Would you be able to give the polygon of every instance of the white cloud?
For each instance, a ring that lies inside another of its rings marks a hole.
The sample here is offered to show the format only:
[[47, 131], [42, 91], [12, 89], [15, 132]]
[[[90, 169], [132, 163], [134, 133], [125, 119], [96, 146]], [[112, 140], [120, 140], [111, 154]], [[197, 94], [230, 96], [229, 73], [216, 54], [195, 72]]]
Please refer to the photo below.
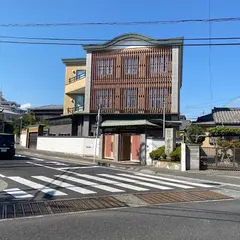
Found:
[[31, 103], [26, 103], [24, 104], [23, 104], [19, 107], [22, 109], [27, 109], [31, 107]]

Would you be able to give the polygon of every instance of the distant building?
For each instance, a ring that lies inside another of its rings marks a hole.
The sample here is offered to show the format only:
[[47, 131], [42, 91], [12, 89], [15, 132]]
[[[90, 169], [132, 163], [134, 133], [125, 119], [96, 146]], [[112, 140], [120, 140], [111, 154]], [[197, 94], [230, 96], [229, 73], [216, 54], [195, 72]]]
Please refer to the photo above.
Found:
[[16, 119], [20, 118], [22, 114], [26, 113], [25, 112], [24, 110], [20, 109], [20, 105], [13, 101], [9, 101], [4, 98], [1, 90], [0, 93], [0, 106], [1, 120], [5, 122]]
[[20, 105], [13, 101], [9, 101], [4, 98], [1, 90], [0, 92], [0, 132], [6, 132], [11, 133], [12, 131], [12, 130], [9, 124], [7, 124], [8, 122], [12, 120], [19, 119], [25, 112], [24, 110], [20, 109]]
[[46, 105], [44, 106], [37, 107], [33, 108], [31, 108], [27, 111], [34, 113], [34, 114], [39, 121], [43, 121], [49, 119], [49, 118], [58, 117], [62, 115], [63, 113], [63, 105]]
[[186, 116], [182, 115], [180, 117], [181, 125], [179, 127], [180, 137], [182, 135], [187, 128], [187, 127], [191, 125], [191, 121], [186, 119]]

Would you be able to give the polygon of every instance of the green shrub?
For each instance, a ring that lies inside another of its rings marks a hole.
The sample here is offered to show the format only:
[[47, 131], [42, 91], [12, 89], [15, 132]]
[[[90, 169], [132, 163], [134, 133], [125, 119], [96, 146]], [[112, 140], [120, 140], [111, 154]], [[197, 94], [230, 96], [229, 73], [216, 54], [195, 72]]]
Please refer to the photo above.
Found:
[[203, 129], [203, 128], [200, 127], [196, 125], [191, 125], [187, 127], [185, 131], [186, 141], [187, 143], [200, 144], [205, 140], [205, 133]]
[[158, 160], [165, 159], [166, 157], [165, 150], [165, 146], [163, 146], [159, 147], [160, 148], [154, 150], [149, 154], [152, 160]]
[[171, 152], [169, 156], [172, 161], [180, 161], [181, 159], [181, 148], [179, 145], [176, 149]]

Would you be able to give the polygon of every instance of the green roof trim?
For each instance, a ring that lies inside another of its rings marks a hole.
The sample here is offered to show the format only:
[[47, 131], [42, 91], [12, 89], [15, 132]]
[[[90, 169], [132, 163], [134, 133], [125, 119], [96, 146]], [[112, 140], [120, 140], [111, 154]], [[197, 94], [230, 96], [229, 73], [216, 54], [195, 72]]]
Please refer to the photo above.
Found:
[[159, 127], [158, 125], [150, 122], [146, 120], [107, 120], [103, 122], [102, 121], [101, 126], [102, 128], [107, 127], [116, 127], [133, 126], [148, 126]]
[[62, 59], [62, 61], [66, 66], [77, 65], [86, 65], [86, 58], [68, 58], [66, 59]]
[[182, 46], [183, 44], [184, 38], [182, 37], [178, 38], [162, 39], [155, 39], [145, 35], [134, 33], [128, 33], [116, 37], [111, 40], [106, 42], [102, 44], [83, 44], [82, 46], [84, 50], [89, 51], [94, 51], [103, 50], [107, 48], [117, 44], [118, 42], [130, 39], [134, 39], [144, 41], [149, 43], [153, 46]]

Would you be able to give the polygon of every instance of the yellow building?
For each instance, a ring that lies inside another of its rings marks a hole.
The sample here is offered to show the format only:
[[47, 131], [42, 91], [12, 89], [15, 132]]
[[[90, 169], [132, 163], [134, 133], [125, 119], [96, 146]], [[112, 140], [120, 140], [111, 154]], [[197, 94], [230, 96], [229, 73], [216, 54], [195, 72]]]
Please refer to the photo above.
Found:
[[85, 89], [86, 69], [86, 59], [84, 58], [76, 58], [74, 59], [62, 59], [62, 62], [66, 65], [65, 76], [64, 98], [64, 113], [62, 114], [67, 115], [72, 114], [76, 112], [80, 112], [84, 110]]

